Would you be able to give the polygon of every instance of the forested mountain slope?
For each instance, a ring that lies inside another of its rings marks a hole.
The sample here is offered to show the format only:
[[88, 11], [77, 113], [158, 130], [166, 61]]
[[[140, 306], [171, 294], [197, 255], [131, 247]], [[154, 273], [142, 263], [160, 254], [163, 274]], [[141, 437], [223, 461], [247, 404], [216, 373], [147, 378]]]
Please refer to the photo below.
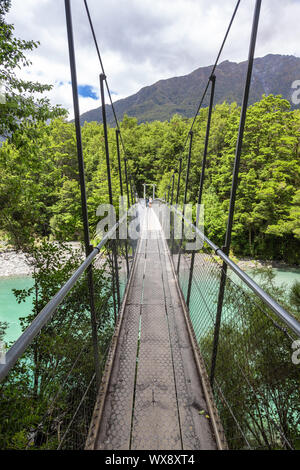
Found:
[[[232, 248], [236, 254], [269, 259], [282, 259], [292, 263], [299, 263], [300, 243], [300, 110], [290, 111], [289, 101], [270, 95], [249, 107], [247, 115], [235, 214]], [[0, 149], [0, 198], [2, 210], [0, 216], [1, 228], [12, 237], [17, 244], [30, 237], [54, 236], [62, 240], [80, 239], [82, 228], [80, 197], [78, 179], [76, 145], [74, 125], [58, 118], [49, 124], [41, 124], [35, 131], [36, 138], [22, 136], [27, 145], [19, 146], [5, 142]], [[179, 157], [183, 155], [183, 176], [185, 171], [187, 149], [182, 150], [192, 120], [175, 115], [170, 121], [138, 124], [135, 118], [124, 117], [121, 128], [128, 159], [128, 167], [136, 182], [137, 191], [142, 195], [144, 182], [158, 184], [158, 195], [163, 196], [169, 183], [173, 169], [177, 167]], [[240, 108], [235, 104], [224, 103], [216, 105], [213, 111], [203, 201], [205, 205], [205, 232], [214, 242], [223, 246], [228, 210], [235, 149], [239, 123]], [[102, 123], [84, 123], [82, 135], [86, 175], [89, 216], [91, 232], [95, 233], [97, 222], [96, 210], [100, 203], [108, 202], [105, 153]], [[188, 202], [196, 203], [198, 190], [208, 108], [202, 108], [195, 123], [191, 170], [188, 191]], [[113, 193], [119, 194], [118, 164], [114, 128], [108, 128], [112, 171]], [[184, 176], [181, 180], [181, 197], [184, 191]]]
[[[137, 93], [124, 99], [115, 102], [115, 107], [118, 118], [122, 120], [124, 114], [137, 118], [139, 123], [156, 120], [168, 120], [176, 113], [186, 117], [192, 117], [196, 111], [199, 101], [212, 70], [212, 66], [199, 68], [187, 75], [159, 81], [153, 85], [144, 87]], [[249, 104], [260, 100], [263, 94], [280, 94], [291, 102], [291, 95], [294, 91], [291, 87], [292, 82], [300, 78], [300, 57], [270, 54], [262, 58], [255, 58], [254, 64]], [[236, 63], [224, 60], [216, 69], [216, 82], [215, 103], [222, 103], [226, 101], [230, 103], [235, 102], [241, 105], [247, 62]], [[81, 118], [82, 122], [102, 121], [101, 107], [82, 114]], [[108, 104], [107, 109], [108, 122], [114, 126], [114, 120], [111, 108]], [[208, 106], [208, 99], [203, 102], [203, 107]]]

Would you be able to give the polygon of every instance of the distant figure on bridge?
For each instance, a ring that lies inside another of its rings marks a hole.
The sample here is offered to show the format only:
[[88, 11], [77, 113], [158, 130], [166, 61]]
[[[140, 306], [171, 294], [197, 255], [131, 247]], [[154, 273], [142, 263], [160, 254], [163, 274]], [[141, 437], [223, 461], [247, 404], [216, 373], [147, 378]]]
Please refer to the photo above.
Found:
[[149, 201], [149, 206], [151, 209], [152, 203], [152, 199], [150, 196]]
[[149, 203], [149, 199], [147, 197], [146, 199], [146, 207], [148, 207]]

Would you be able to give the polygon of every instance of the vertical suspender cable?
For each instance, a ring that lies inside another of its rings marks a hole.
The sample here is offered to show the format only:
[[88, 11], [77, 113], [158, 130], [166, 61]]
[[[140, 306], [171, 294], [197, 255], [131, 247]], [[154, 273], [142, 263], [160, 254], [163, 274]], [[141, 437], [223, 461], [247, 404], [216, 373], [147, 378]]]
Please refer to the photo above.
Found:
[[[120, 154], [119, 140], [119, 136], [120, 132], [119, 129], [116, 129], [116, 137], [117, 151], [118, 163], [119, 173], [120, 191], [122, 208], [123, 210], [124, 206], [124, 202], [123, 189], [122, 174], [122, 170]], [[129, 276], [129, 268], [128, 253], [127, 238], [125, 241], [125, 253], [126, 263], [127, 275], [127, 279]]]
[[[196, 227], [198, 227], [199, 217], [200, 204], [202, 203], [202, 197], [205, 173], [207, 154], [209, 138], [210, 131], [211, 119], [213, 107], [215, 86], [215, 75], [210, 76], [211, 86], [211, 91], [206, 130], [205, 140], [202, 164], [200, 180], [198, 197], [197, 206], [196, 223]], [[193, 251], [191, 261], [189, 277], [186, 303], [189, 308], [192, 281], [195, 257], [195, 251]]]
[[[182, 158], [180, 157], [179, 162], [178, 175], [177, 184], [177, 188], [176, 199], [175, 202], [177, 208], [179, 200], [180, 184], [182, 167]], [[175, 215], [174, 213], [173, 222], [172, 243], [171, 250], [171, 254], [173, 257], [174, 253], [174, 249], [175, 227], [177, 222], [175, 221], [177, 220]]]
[[[75, 124], [78, 162], [80, 186], [81, 192], [81, 202], [84, 233], [84, 237], [86, 257], [90, 254], [91, 250], [89, 234], [89, 227], [87, 206], [85, 182], [84, 169], [84, 165], [81, 134], [80, 117], [78, 92], [76, 66], [74, 44], [71, 9], [70, 0], [65, 0], [65, 8], [67, 29], [70, 65], [72, 86], [73, 100]], [[92, 338], [93, 342], [96, 382], [98, 387], [100, 384], [100, 364], [98, 347], [97, 328], [97, 324], [95, 308], [94, 293], [94, 288], [92, 266], [90, 265], [87, 272], [91, 318]]]
[[[240, 119], [239, 129], [236, 148], [230, 200], [228, 220], [225, 241], [225, 246], [222, 248], [226, 255], [229, 254], [231, 239], [233, 221], [239, 170], [240, 161], [247, 110], [251, 80], [255, 48], [257, 35], [261, 4], [261, 0], [256, 0], [249, 48], [247, 72], [244, 90]], [[217, 355], [222, 311], [224, 298], [227, 269], [227, 265], [224, 261], [222, 269], [217, 309], [213, 346], [211, 367], [210, 380], [213, 388], [215, 372]]]
[[189, 178], [190, 168], [191, 158], [192, 148], [193, 136], [193, 132], [192, 129], [189, 133], [190, 137], [189, 154], [188, 152], [187, 168], [186, 173], [185, 188], [183, 204], [182, 219], [182, 230], [181, 235], [180, 246], [178, 255], [177, 274], [178, 275], [179, 274], [180, 264], [181, 252], [182, 240], [184, 229], [184, 224], [185, 206], [187, 202], [187, 195]]
[[[114, 117], [117, 128], [120, 132], [120, 135], [119, 135], [122, 147], [125, 155], [125, 159], [126, 159], [126, 154], [125, 147], [120, 129], [120, 127], [114, 106], [112, 99], [111, 94], [105, 74], [105, 72], [104, 67], [99, 48], [95, 32], [89, 9], [87, 2], [87, 0], [84, 0], [84, 3], [89, 23], [94, 42], [101, 69], [103, 74], [105, 78], [104, 79], [110, 103]], [[125, 165], [126, 165], [126, 161], [125, 160]]]
[[[104, 74], [100, 74], [100, 89], [102, 108], [102, 114], [104, 135], [105, 147], [106, 159], [107, 171], [108, 185], [109, 197], [110, 205], [113, 206], [113, 200], [111, 178], [110, 163], [109, 150], [107, 128], [106, 112], [105, 105], [104, 88], [103, 84], [105, 79], [106, 78]], [[116, 286], [117, 290], [117, 294], [118, 308], [120, 309], [121, 304], [120, 299], [119, 273], [118, 271], [117, 248], [117, 243], [116, 239], [112, 240], [114, 266], [115, 270]]]

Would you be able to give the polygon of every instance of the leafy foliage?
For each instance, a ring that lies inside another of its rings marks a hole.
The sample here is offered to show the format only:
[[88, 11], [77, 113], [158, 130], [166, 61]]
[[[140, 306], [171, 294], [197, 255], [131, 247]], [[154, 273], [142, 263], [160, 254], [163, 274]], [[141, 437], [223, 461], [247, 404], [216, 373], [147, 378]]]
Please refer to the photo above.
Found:
[[[228, 279], [226, 289], [219, 340], [215, 376], [215, 397], [230, 449], [244, 449], [248, 447], [256, 449], [283, 449], [298, 448], [300, 427], [299, 386], [299, 368], [291, 361], [291, 332], [255, 295], [245, 291]], [[261, 275], [261, 285], [272, 297], [277, 299], [285, 306], [290, 303], [287, 286], [278, 287], [273, 283], [274, 275], [271, 270], [263, 268], [256, 271]], [[199, 338], [200, 348], [207, 366], [210, 367], [213, 347], [213, 326]], [[291, 304], [288, 306], [292, 314], [299, 318], [299, 309]]]
[[[0, 445], [2, 449], [11, 448], [15, 449], [34, 448], [57, 448], [60, 441], [73, 415], [93, 376], [94, 366], [90, 320], [87, 278], [83, 276], [58, 308], [53, 317], [43, 328], [39, 335], [29, 347], [0, 387], [1, 393], [0, 426]], [[31, 263], [34, 269], [34, 287], [24, 290], [16, 290], [15, 294], [19, 302], [24, 301], [28, 295], [34, 294], [32, 314], [22, 319], [22, 328], [25, 329], [82, 262], [82, 252], [64, 244], [43, 242], [39, 247], [32, 247], [30, 254]], [[99, 348], [100, 360], [104, 361], [113, 330], [111, 296], [111, 282], [109, 271], [104, 264], [94, 268], [95, 306], [98, 328]], [[76, 448], [79, 439], [83, 447], [95, 398], [95, 385], [94, 383], [73, 424], [69, 448]]]
[[34, 139], [35, 133], [35, 123], [40, 122], [44, 122], [48, 119], [57, 116], [64, 115], [66, 111], [57, 106], [52, 108], [48, 99], [41, 96], [43, 93], [50, 90], [53, 86], [41, 84], [37, 82], [28, 81], [18, 78], [17, 74], [17, 70], [31, 65], [31, 61], [24, 55], [38, 47], [39, 42], [30, 40], [30, 41], [19, 39], [14, 36], [14, 25], [6, 23], [5, 16], [9, 11], [11, 4], [11, 0], [0, 0], [0, 83], [4, 86], [5, 102], [0, 104], [0, 136], [9, 137], [19, 145], [23, 143], [23, 132], [26, 131], [26, 135]]
[[[299, 160], [300, 114], [298, 110], [290, 111], [288, 102], [280, 97], [268, 95], [248, 109], [235, 212], [232, 247], [236, 254], [269, 259], [282, 259], [290, 263], [299, 263], [300, 223], [299, 211], [300, 203], [300, 167]], [[27, 144], [20, 146], [5, 141], [0, 150], [0, 200], [3, 211], [0, 217], [1, 228], [7, 232], [18, 247], [28, 240], [38, 237], [50, 236], [63, 240], [82, 239], [82, 226], [74, 125], [55, 118], [49, 125], [41, 123], [36, 126], [37, 138], [33, 140], [24, 133], [23, 140]], [[168, 193], [168, 186], [173, 169], [178, 167], [179, 156], [183, 156], [183, 169], [180, 188], [180, 201], [184, 191], [187, 149], [182, 153], [184, 143], [191, 121], [176, 115], [168, 122], [152, 122], [138, 125], [136, 119], [125, 116], [121, 128], [126, 147], [129, 171], [133, 174], [139, 195], [143, 195], [143, 183], [157, 183], [159, 196]], [[235, 149], [240, 111], [236, 104], [223, 103], [215, 106], [212, 118], [203, 200], [205, 207], [205, 229], [208, 236], [216, 243], [223, 245], [226, 226]], [[85, 123], [82, 129], [89, 217], [91, 232], [95, 233], [97, 223], [96, 210], [99, 204], [108, 202], [107, 180], [103, 128], [100, 123]], [[204, 143], [207, 114], [207, 109], [201, 109], [195, 125], [191, 168], [188, 189], [188, 202], [194, 203], [197, 199]], [[117, 204], [120, 191], [115, 136], [115, 129], [109, 128], [109, 137], [114, 203]], [[124, 162], [122, 162], [124, 187], [125, 185]], [[175, 195], [177, 188], [177, 174], [175, 180]]]
[[[149, 86], [143, 88], [135, 94], [123, 99], [115, 101], [114, 106], [117, 114], [121, 119], [126, 115], [137, 118], [138, 122], [151, 122], [157, 120], [161, 121], [170, 120], [174, 114], [179, 114], [184, 117], [190, 118], [194, 116], [197, 105], [212, 71], [212, 66], [198, 68], [188, 75], [161, 80]], [[250, 105], [260, 100], [263, 93], [281, 94], [291, 101], [291, 83], [300, 77], [300, 61], [299, 57], [276, 54], [269, 54], [261, 58], [255, 58], [252, 82], [249, 99]], [[242, 101], [243, 91], [246, 69], [246, 62], [235, 63], [225, 60], [218, 65], [215, 72], [217, 82], [215, 97], [215, 102], [221, 104], [225, 101], [230, 103], [236, 102], [240, 105]], [[101, 118], [102, 114], [100, 107], [81, 114], [81, 123], [94, 121], [102, 122]], [[114, 117], [111, 106], [106, 107], [108, 123], [114, 125]], [[206, 95], [204, 100], [203, 107], [208, 106], [210, 97]]]

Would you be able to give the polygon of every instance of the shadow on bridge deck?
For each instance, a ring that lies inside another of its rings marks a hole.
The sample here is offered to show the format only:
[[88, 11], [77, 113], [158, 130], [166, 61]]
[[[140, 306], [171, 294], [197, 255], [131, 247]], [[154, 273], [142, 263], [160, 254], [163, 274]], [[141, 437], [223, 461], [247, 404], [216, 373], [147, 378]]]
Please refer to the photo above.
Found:
[[102, 383], [98, 395], [86, 445], [86, 449], [130, 449], [134, 450], [147, 449], [151, 450], [168, 449], [221, 449], [227, 447], [213, 400], [205, 370], [195, 343], [174, 273], [167, 245], [163, 238], [161, 228], [152, 209], [146, 208], [144, 222], [130, 281], [128, 285]]

